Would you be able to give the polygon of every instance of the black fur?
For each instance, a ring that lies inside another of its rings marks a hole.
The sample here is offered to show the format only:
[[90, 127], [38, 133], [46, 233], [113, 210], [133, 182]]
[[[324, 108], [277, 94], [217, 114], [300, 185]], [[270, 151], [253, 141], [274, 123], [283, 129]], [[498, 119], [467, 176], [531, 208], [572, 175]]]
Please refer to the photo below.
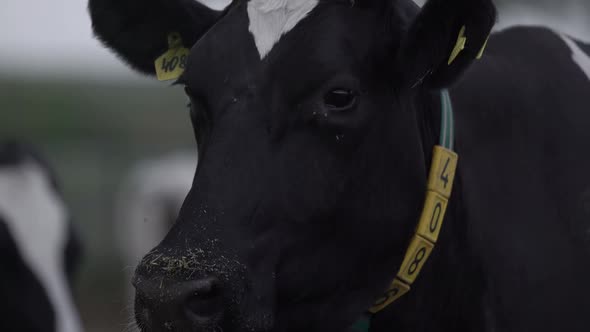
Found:
[[[401, 72], [405, 75], [404, 83], [411, 88], [420, 83], [425, 83], [430, 89], [438, 89], [451, 86], [473, 62], [482, 48], [496, 21], [496, 10], [492, 2], [488, 0], [430, 0], [424, 6], [417, 17], [412, 23], [404, 39], [399, 54], [399, 62], [402, 67]], [[464, 49], [450, 66], [448, 64], [449, 56], [456, 43], [462, 25], [466, 27], [465, 33], [467, 38], [467, 42]]]
[[126, 62], [139, 71], [150, 74], [154, 73], [154, 61], [167, 50], [167, 35], [173, 32], [180, 33], [186, 47], [190, 48], [223, 13], [211, 10], [194, 0], [133, 0], [129, 1], [111, 0], [89, 0], [89, 11], [92, 19], [94, 33], [108, 46], [117, 52]]

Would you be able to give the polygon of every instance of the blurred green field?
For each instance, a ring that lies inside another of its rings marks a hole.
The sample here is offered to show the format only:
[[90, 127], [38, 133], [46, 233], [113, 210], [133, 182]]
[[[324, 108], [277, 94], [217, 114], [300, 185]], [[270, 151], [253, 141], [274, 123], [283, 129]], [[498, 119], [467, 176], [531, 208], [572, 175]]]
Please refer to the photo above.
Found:
[[76, 287], [76, 296], [88, 331], [122, 331], [130, 313], [124, 295], [125, 280], [122, 272], [125, 267], [120, 262], [113, 234], [113, 208], [114, 198], [120, 184], [130, 167], [139, 160], [158, 156], [163, 153], [182, 148], [195, 149], [184, 94], [180, 88], [149, 81], [126, 81], [98, 82], [55, 79], [32, 79], [0, 78], [0, 139], [13, 138], [23, 139], [34, 144], [40, 148], [56, 168], [75, 222], [83, 239], [85, 247], [84, 260]]

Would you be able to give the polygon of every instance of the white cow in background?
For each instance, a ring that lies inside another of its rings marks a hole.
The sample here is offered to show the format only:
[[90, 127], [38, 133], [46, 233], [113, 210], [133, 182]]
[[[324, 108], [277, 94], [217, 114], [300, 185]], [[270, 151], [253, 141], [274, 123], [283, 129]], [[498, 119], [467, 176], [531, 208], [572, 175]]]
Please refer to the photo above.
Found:
[[158, 159], [141, 162], [130, 171], [119, 193], [116, 204], [115, 229], [125, 268], [126, 280], [125, 280], [130, 298], [134, 293], [130, 281], [135, 268], [141, 258], [145, 255], [163, 239], [175, 221], [183, 201], [190, 190], [197, 163], [196, 151], [191, 152], [177, 152]]
[[30, 146], [14, 141], [0, 143], [0, 331], [78, 332], [82, 331], [82, 324], [72, 296], [72, 283], [80, 258], [81, 244], [72, 226], [68, 207], [64, 201], [55, 176], [47, 162]]

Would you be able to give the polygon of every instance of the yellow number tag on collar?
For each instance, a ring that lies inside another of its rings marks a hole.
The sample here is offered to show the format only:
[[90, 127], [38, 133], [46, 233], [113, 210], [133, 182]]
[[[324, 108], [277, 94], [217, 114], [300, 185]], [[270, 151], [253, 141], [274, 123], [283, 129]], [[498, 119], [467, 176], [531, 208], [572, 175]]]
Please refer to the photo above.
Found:
[[155, 68], [158, 81], [164, 81], [176, 79], [180, 77], [184, 71], [186, 66], [186, 62], [189, 54], [189, 49], [185, 48], [183, 45], [181, 37], [178, 33], [171, 33], [168, 37], [168, 44], [169, 50], [158, 58], [155, 60]]
[[424, 206], [416, 232], [418, 234], [434, 244], [437, 242], [442, 227], [448, 203], [448, 199], [433, 191], [428, 190]]
[[405, 294], [410, 290], [410, 286], [399, 280], [399, 279], [395, 278], [391, 285], [385, 293], [368, 311], [374, 314], [382, 310]]
[[428, 183], [428, 190], [436, 192], [448, 199], [451, 195], [457, 167], [458, 159], [458, 155], [452, 151], [440, 146], [434, 146], [432, 161]]
[[434, 248], [434, 244], [433, 244], [419, 235], [414, 235], [406, 252], [406, 255], [397, 276], [401, 280], [410, 285], [413, 283], [420, 273], [425, 263], [428, 259]]

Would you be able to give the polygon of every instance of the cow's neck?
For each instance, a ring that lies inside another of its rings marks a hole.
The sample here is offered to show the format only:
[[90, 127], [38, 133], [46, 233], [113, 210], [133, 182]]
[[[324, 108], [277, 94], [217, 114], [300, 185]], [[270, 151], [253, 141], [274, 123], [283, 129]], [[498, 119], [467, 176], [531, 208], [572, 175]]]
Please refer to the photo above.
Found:
[[[463, 195], [460, 172], [457, 172], [453, 194], [450, 200], [442, 230], [435, 249], [413, 286], [410, 292], [373, 317], [370, 332], [409, 331], [443, 331], [472, 330], [485, 331], [484, 320], [481, 309], [483, 284], [483, 274], [467, 238], [468, 223], [461, 203]], [[440, 132], [441, 112], [440, 97], [438, 93], [423, 92], [415, 97], [414, 104], [421, 133], [426, 165], [430, 164], [432, 157], [432, 147], [437, 144]]]

